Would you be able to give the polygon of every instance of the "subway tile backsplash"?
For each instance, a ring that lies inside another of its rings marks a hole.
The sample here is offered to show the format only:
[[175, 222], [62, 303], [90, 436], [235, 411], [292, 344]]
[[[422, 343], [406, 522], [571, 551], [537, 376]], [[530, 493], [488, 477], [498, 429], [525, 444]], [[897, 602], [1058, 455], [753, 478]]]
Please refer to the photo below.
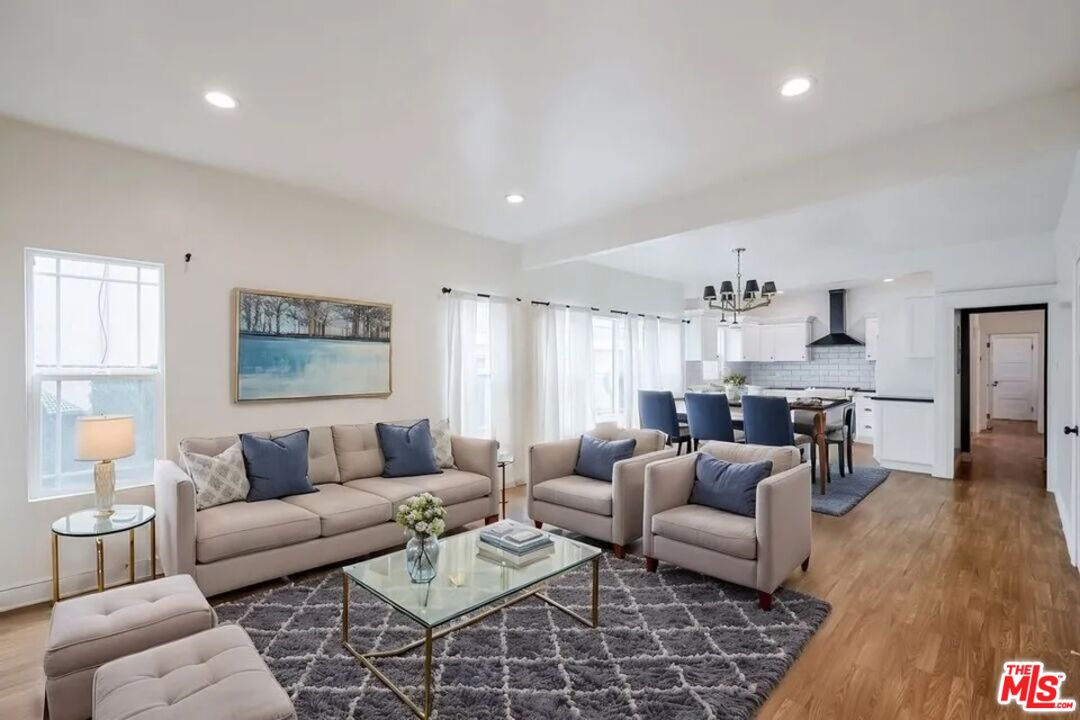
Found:
[[875, 389], [875, 363], [865, 359], [865, 349], [861, 346], [835, 346], [831, 347], [810, 347], [811, 360], [796, 362], [730, 362], [726, 364], [727, 372], [739, 372], [747, 376], [748, 384], [770, 387], [855, 387], [868, 390]]

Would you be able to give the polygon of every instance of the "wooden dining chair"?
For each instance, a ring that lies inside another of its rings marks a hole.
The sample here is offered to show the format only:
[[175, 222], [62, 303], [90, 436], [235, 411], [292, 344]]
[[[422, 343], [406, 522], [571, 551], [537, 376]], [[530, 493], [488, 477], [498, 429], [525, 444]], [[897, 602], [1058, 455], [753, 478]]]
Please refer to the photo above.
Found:
[[849, 405], [844, 409], [842, 425], [828, 428], [826, 435], [826, 463], [830, 468], [830, 474], [829, 481], [831, 481], [831, 465], [829, 465], [829, 447], [834, 444], [838, 446], [839, 455], [838, 464], [840, 476], [845, 478], [845, 459], [847, 464], [848, 472], [854, 472], [853, 459], [854, 425], [854, 405]]

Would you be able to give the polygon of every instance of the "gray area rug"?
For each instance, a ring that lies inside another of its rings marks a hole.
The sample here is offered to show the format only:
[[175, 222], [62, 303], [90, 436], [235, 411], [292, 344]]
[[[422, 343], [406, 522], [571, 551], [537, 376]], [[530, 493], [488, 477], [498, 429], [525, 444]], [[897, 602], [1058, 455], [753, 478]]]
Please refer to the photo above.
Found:
[[841, 479], [838, 466], [834, 465], [830, 468], [832, 481], [828, 485], [828, 492], [824, 496], [819, 494], [816, 482], [812, 491], [812, 508], [814, 512], [835, 516], [842, 516], [848, 512], [888, 478], [889, 470], [880, 467], [868, 466], [857, 466]]
[[[789, 590], [779, 590], [771, 613], [759, 609], [755, 591], [720, 582], [662, 563], [658, 573], [647, 573], [639, 559], [618, 560], [606, 552], [601, 558], [601, 629], [589, 629], [534, 597], [435, 642], [435, 715], [439, 720], [580, 719], [696, 720], [700, 718], [750, 718], [779, 682], [831, 610], [827, 602]], [[349, 718], [412, 719], [407, 708], [340, 646], [341, 578], [339, 572], [322, 571], [295, 577], [286, 584], [234, 596], [214, 605], [221, 621], [240, 623], [249, 633], [275, 675], [292, 698], [300, 719]], [[422, 637], [419, 627], [355, 586], [350, 607], [351, 641], [359, 649], [390, 649]], [[552, 598], [585, 614], [589, 601], [589, 570], [585, 566], [553, 582], [548, 589]], [[381, 668], [419, 702], [423, 668], [420, 650], [405, 656], [377, 661]]]

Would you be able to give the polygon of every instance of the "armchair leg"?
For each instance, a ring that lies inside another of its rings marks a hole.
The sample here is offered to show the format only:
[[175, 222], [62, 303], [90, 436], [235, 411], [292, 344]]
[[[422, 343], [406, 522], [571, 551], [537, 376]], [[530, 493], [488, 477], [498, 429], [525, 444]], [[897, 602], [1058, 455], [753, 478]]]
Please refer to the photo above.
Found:
[[499, 514], [494, 514], [485, 517], [485, 525], [489, 525], [497, 522], [499, 518]]
[[536, 529], [542, 529], [543, 522], [534, 520], [534, 525]]
[[618, 544], [613, 544], [613, 552], [614, 556], [618, 559], [625, 559], [625, 546]]
[[848, 467], [848, 473], [854, 473], [853, 458], [853, 439], [849, 436], [848, 440], [846, 444], [846, 448]]
[[808, 570], [810, 563], [810, 556], [808, 556], [803, 562], [801, 566], [801, 567], [804, 572], [808, 571]]
[[773, 594], [762, 591], [759, 591], [759, 604], [762, 610], [767, 611], [771, 611], [773, 602]]
[[845, 468], [845, 451], [844, 444], [836, 446], [838, 447], [838, 465], [841, 479], [846, 476]]
[[658, 560], [655, 558], [645, 556], [645, 564], [647, 572], [656, 572], [658, 565]]

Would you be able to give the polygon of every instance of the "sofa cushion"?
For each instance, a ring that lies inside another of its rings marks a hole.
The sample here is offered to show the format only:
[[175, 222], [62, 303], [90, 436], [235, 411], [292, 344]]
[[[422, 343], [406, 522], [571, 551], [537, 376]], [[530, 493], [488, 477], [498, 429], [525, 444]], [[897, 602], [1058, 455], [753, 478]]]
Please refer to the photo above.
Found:
[[584, 434], [603, 440], [620, 440], [632, 438], [637, 442], [634, 451], [635, 456], [651, 452], [662, 450], [666, 447], [667, 438], [666, 434], [658, 430], [635, 428], [622, 428], [613, 423], [598, 425]]
[[179, 449], [182, 454], [186, 452], [192, 452], [207, 456], [213, 457], [219, 455], [224, 451], [236, 443], [240, 441], [239, 435], [233, 434], [231, 435], [207, 438], [185, 438], [180, 441], [179, 445]]
[[241, 443], [238, 441], [217, 456], [206, 456], [193, 451], [181, 450], [180, 455], [185, 470], [192, 480], [196, 489], [196, 509], [203, 509], [231, 502], [246, 500], [250, 487], [246, 472]]
[[418, 486], [411, 483], [412, 478], [398, 479], [389, 479], [377, 477], [355, 480], [345, 483], [344, 487], [369, 493], [385, 499], [396, 508], [397, 504], [410, 497], [425, 492]]
[[637, 439], [631, 438], [616, 440], [603, 440], [586, 434], [581, 437], [577, 462], [574, 470], [575, 474], [612, 483], [614, 463], [633, 457]]
[[440, 475], [436, 475], [402, 478], [406, 484], [418, 488], [420, 492], [429, 492], [439, 498], [446, 506], [488, 496], [491, 492], [491, 481], [488, 477], [475, 473], [459, 470], [446, 470]]
[[756, 523], [754, 519], [698, 505], [685, 505], [658, 513], [652, 517], [652, 533], [666, 538], [736, 557], [754, 561], [757, 556]]
[[198, 562], [206, 563], [262, 550], [280, 547], [320, 537], [321, 522], [318, 516], [293, 504], [278, 500], [266, 500], [257, 502], [232, 503], [203, 510], [196, 513], [196, 555]]
[[[308, 474], [311, 483], [315, 485], [330, 483], [340, 483], [340, 477], [334, 447], [332, 431], [329, 426], [310, 427], [308, 450]], [[271, 437], [275, 436], [272, 432]]]
[[321, 524], [321, 536], [326, 537], [361, 529], [389, 521], [392, 514], [392, 507], [389, 501], [381, 497], [362, 491], [335, 484], [326, 484], [316, 493], [299, 495], [283, 498], [282, 501], [294, 505], [319, 516]]
[[359, 479], [381, 476], [384, 464], [384, 460], [379, 446], [374, 424], [363, 424], [359, 425], [335, 425], [331, 427], [334, 447], [341, 483]]
[[434, 447], [428, 419], [423, 419], [409, 426], [405, 426], [386, 423], [376, 423], [376, 429], [384, 461], [383, 476], [398, 478], [441, 473], [435, 458]]
[[612, 483], [573, 475], [542, 481], [534, 486], [533, 495], [535, 499], [599, 515], [612, 516]]
[[714, 457], [706, 453], [698, 453], [695, 465], [695, 478], [690, 497], [689, 502], [748, 517], [754, 517], [756, 513], [756, 497], [758, 484], [771, 474], [772, 462], [767, 460], [750, 463], [731, 463]]
[[249, 502], [286, 497], [292, 495], [317, 491], [311, 485], [308, 474], [308, 460], [309, 430], [304, 429], [274, 438], [267, 438], [252, 434], [240, 435], [250, 488], [247, 498]]
[[86, 595], [62, 601], [53, 606], [44, 660], [45, 674], [51, 678], [98, 666], [113, 659], [211, 628], [215, 623], [213, 611], [190, 575], [176, 575], [147, 582], [110, 589], [106, 592]]
[[192, 718], [229, 718], [233, 720], [284, 720], [297, 717], [289, 697], [279, 685], [241, 626], [229, 624], [110, 662], [98, 670], [93, 681], [93, 717], [97, 720], [185, 720]]

